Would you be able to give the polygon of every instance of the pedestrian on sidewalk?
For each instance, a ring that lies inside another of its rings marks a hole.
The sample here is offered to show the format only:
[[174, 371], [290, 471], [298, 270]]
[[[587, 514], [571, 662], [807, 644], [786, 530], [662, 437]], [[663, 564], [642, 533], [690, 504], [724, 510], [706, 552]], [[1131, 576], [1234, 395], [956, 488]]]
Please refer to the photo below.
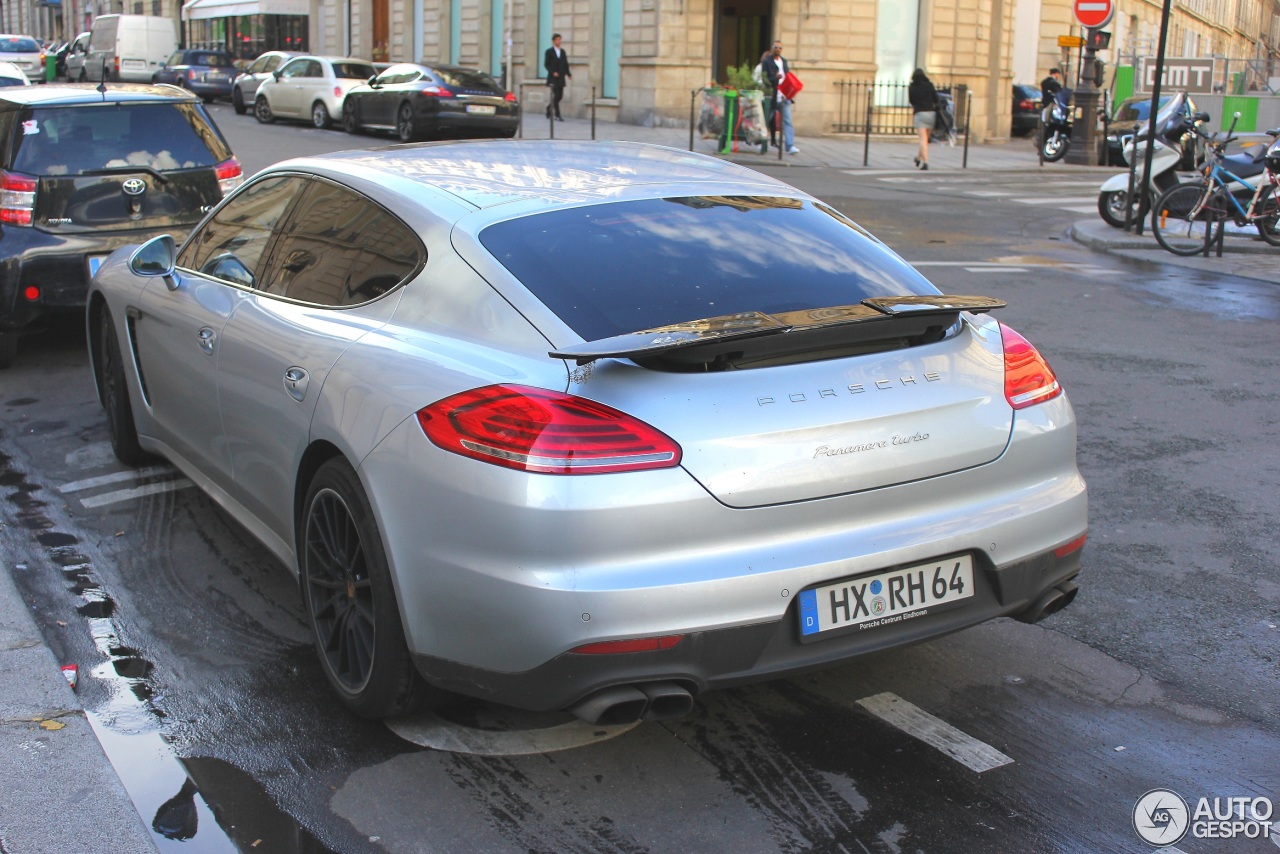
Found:
[[919, 145], [917, 154], [913, 159], [916, 167], [922, 170], [928, 170], [928, 148], [931, 134], [935, 127], [938, 96], [936, 88], [921, 68], [917, 68], [913, 73], [908, 90], [908, 99], [913, 110], [913, 124], [918, 133]]
[[762, 72], [769, 89], [766, 94], [767, 98], [772, 101], [776, 115], [781, 117], [783, 136], [782, 142], [788, 154], [798, 154], [799, 150], [794, 143], [794, 132], [791, 114], [792, 101], [783, 95], [779, 87], [790, 69], [782, 54], [783, 46], [781, 40], [775, 40], [772, 45], [770, 54], [761, 61]]
[[555, 120], [562, 121], [560, 106], [567, 80], [571, 75], [567, 53], [561, 46], [562, 36], [558, 32], [552, 36], [552, 46], [545, 51], [544, 58], [544, 67], [547, 73], [547, 85], [551, 90], [551, 98], [546, 109], [546, 115], [548, 119], [552, 119], [553, 111]]

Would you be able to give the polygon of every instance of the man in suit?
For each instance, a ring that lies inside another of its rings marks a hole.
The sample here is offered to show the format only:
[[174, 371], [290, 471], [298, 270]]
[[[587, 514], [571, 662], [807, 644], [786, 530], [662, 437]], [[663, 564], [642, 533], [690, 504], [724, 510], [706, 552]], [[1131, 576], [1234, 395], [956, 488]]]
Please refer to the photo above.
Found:
[[563, 120], [560, 111], [560, 105], [567, 79], [571, 77], [567, 52], [561, 48], [561, 34], [557, 33], [552, 36], [552, 46], [545, 51], [544, 60], [544, 67], [547, 73], [547, 84], [551, 89], [551, 102], [547, 105], [546, 114], [549, 120], [553, 113], [556, 120]]
[[[762, 76], [767, 87], [765, 97], [773, 102], [775, 116], [780, 116], [783, 134], [782, 142], [788, 154], [796, 154], [800, 151], [794, 144], [794, 132], [791, 113], [792, 101], [785, 97], [779, 89], [779, 85], [790, 69], [786, 60], [782, 55], [783, 46], [781, 40], [775, 40], [772, 45], [770, 54], [761, 61]], [[771, 122], [771, 136], [773, 127]]]

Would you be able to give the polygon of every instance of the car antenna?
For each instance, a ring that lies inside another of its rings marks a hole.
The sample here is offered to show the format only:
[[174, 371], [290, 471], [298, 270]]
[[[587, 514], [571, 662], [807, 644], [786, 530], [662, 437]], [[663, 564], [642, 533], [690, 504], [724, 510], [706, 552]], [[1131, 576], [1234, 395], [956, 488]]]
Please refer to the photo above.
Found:
[[107, 92], [106, 81], [107, 77], [106, 66], [107, 62], [105, 56], [103, 56], [101, 64], [102, 74], [97, 90], [103, 95], [104, 99]]

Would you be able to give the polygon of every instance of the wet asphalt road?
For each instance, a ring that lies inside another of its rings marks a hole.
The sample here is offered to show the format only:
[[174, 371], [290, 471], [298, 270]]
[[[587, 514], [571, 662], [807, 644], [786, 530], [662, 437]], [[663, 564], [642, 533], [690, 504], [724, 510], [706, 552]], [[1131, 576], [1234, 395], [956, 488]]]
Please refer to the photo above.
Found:
[[[1145, 791], [1165, 786], [1186, 797], [1280, 797], [1280, 597], [1276, 433], [1279, 292], [1271, 286], [1094, 255], [1062, 237], [1080, 211], [1027, 199], [1087, 197], [1090, 189], [1031, 176], [861, 174], [791, 168], [778, 174], [854, 216], [948, 292], [986, 294], [1010, 301], [1000, 316], [1044, 351], [1068, 390], [1080, 421], [1080, 464], [1090, 485], [1091, 529], [1076, 603], [1036, 627], [1001, 620], [945, 639], [788, 680], [703, 696], [684, 720], [596, 736], [556, 716], [530, 717], [460, 700], [418, 729], [481, 753], [423, 748], [378, 725], [350, 717], [331, 699], [308, 642], [295, 588], [265, 549], [166, 466], [132, 479], [111, 458], [77, 323], [56, 324], [28, 341], [0, 387], [0, 481], [5, 498], [2, 548], [57, 657], [82, 664], [82, 699], [145, 818], [183, 841], [156, 838], [162, 850], [349, 851], [797, 852], [1146, 851], [1132, 826], [1134, 803]], [[218, 107], [218, 120], [251, 170], [284, 154], [343, 147], [348, 137], [297, 127], [263, 128]], [[908, 732], [873, 713], [884, 693], [911, 703], [939, 723]], [[1185, 853], [1275, 851], [1267, 840], [1187, 839], [1177, 845]], [[973, 771], [977, 744], [1013, 761]], [[574, 749], [520, 755], [548, 733]], [[952, 739], [951, 756], [925, 741], [931, 732]], [[980, 197], [995, 186], [1008, 197]]]

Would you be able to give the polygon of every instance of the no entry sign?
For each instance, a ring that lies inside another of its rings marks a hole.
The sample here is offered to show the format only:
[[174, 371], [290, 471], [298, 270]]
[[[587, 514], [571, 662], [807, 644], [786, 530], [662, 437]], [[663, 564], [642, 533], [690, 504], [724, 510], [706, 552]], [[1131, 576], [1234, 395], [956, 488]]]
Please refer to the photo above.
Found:
[[1081, 26], [1088, 28], [1096, 28], [1104, 26], [1111, 21], [1114, 13], [1114, 0], [1074, 0], [1074, 16]]

